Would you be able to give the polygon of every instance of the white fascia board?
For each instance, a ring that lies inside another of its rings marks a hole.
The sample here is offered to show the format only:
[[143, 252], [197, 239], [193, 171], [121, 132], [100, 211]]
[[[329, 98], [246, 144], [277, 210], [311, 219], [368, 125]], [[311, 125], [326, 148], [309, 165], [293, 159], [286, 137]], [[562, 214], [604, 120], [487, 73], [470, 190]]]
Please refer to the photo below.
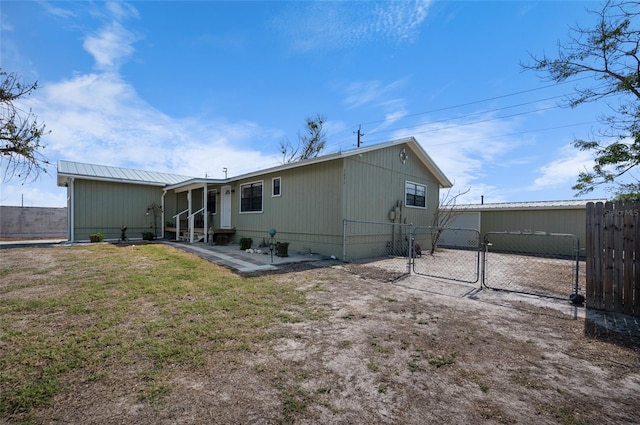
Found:
[[205, 186], [212, 185], [220, 185], [225, 184], [228, 180], [201, 179], [200, 179], [191, 179], [183, 182], [165, 186], [165, 191], [170, 191], [172, 190], [177, 193], [184, 192], [195, 189], [199, 189]]
[[57, 173], [57, 185], [60, 187], [64, 187], [68, 180], [68, 179], [81, 180], [99, 181], [121, 183], [163, 187], [166, 186], [166, 183], [155, 182], [141, 181], [125, 179], [114, 178], [98, 177], [82, 175], [71, 174], [65, 173]]

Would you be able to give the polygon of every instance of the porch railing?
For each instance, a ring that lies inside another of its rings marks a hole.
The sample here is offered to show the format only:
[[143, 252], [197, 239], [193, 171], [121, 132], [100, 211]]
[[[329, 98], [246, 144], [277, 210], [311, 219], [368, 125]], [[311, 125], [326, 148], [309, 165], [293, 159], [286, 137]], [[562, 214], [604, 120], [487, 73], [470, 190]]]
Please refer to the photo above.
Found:
[[179, 218], [181, 215], [189, 212], [189, 209], [187, 209], [173, 216], [176, 222], [176, 241], [180, 240], [179, 239], [180, 231], [180, 220]]

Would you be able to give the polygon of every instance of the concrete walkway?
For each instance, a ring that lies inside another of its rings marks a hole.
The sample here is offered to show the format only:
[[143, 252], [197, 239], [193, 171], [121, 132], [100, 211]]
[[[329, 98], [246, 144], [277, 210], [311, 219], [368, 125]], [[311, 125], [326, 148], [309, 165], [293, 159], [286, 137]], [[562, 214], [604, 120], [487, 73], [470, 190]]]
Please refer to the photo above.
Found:
[[250, 252], [242, 251], [237, 244], [221, 245], [210, 245], [202, 243], [194, 243], [171, 241], [164, 240], [162, 243], [184, 251], [193, 253], [212, 262], [232, 269], [240, 273], [251, 273], [263, 271], [276, 271], [282, 266], [294, 263], [309, 262], [329, 259], [328, 257], [317, 254], [305, 254], [294, 252], [289, 252], [289, 257], [279, 257], [274, 254], [272, 255], [268, 248], [258, 248]]
[[12, 248], [35, 247], [41, 247], [46, 246], [59, 245], [67, 242], [67, 239], [26, 239], [22, 240], [0, 241], [0, 249]]

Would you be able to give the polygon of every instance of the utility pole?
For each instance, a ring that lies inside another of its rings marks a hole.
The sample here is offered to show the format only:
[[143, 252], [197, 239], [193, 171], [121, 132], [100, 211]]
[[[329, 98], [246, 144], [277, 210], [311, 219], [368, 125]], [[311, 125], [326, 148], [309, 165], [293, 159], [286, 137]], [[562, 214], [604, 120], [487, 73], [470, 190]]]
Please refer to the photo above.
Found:
[[361, 141], [361, 137], [365, 136], [365, 134], [363, 133], [361, 133], [361, 125], [359, 125], [357, 132], [355, 132], [357, 135], [357, 147], [359, 148], [362, 142]]

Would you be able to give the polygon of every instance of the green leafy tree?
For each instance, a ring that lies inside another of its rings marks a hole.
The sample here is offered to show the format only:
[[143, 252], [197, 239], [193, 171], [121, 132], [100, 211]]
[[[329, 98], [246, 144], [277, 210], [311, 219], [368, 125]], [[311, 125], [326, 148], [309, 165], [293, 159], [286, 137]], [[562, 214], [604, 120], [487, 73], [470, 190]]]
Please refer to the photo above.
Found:
[[46, 147], [41, 142], [41, 138], [45, 134], [45, 125], [38, 123], [37, 118], [33, 113], [31, 109], [27, 110], [21, 108], [16, 102], [23, 97], [28, 96], [37, 89], [37, 82], [30, 84], [24, 83], [21, 77], [14, 73], [8, 73], [0, 70], [0, 162], [3, 172], [3, 180], [7, 181], [16, 176], [24, 182], [30, 179], [36, 179], [41, 172], [47, 173], [46, 167], [50, 164], [42, 155], [40, 151]]
[[280, 145], [280, 149], [283, 156], [283, 163], [290, 163], [317, 157], [326, 148], [326, 132], [323, 127], [326, 119], [323, 115], [317, 114], [315, 118], [306, 117], [305, 129], [305, 133], [298, 132], [296, 145], [294, 147], [286, 138]]
[[574, 139], [574, 146], [581, 150], [593, 152], [595, 161], [593, 169], [580, 172], [574, 188], [578, 195], [588, 193], [601, 185], [614, 189], [618, 197], [635, 198], [640, 197], [640, 182], [635, 174], [640, 163], [640, 30], [639, 23], [640, 3], [635, 1], [606, 1], [598, 11], [588, 11], [598, 18], [592, 27], [571, 27], [568, 42], [558, 44], [558, 53], [556, 57], [531, 55], [533, 62], [522, 66], [526, 69], [542, 72], [545, 79], [561, 83], [575, 77], [592, 77], [596, 82], [588, 87], [577, 87], [569, 97], [566, 106], [575, 107], [588, 102], [606, 101], [611, 111], [608, 115], [601, 117], [604, 129], [593, 135], [595, 140]]

